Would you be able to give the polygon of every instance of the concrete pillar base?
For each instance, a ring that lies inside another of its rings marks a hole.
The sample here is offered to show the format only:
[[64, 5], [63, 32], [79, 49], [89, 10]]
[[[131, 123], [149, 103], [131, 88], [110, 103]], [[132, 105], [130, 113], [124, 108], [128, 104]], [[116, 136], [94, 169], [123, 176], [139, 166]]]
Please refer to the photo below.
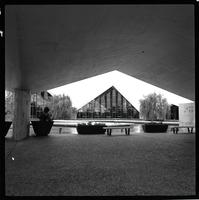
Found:
[[14, 92], [14, 110], [13, 129], [13, 139], [16, 140], [21, 140], [29, 136], [30, 118], [30, 105], [31, 97], [30, 90], [15, 89]]

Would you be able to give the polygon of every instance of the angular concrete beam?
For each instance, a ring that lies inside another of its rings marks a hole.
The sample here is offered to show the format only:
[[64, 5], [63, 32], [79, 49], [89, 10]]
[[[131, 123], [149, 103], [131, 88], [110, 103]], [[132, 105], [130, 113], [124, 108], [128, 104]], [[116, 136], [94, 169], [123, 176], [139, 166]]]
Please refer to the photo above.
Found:
[[194, 5], [188, 5], [87, 5], [7, 5], [5, 11], [5, 58], [6, 80], [6, 89], [19, 88], [29, 89], [35, 92], [47, 90], [70, 83], [111, 71], [116, 70], [120, 71], [141, 80], [189, 99], [195, 100], [195, 74], [194, 33]]

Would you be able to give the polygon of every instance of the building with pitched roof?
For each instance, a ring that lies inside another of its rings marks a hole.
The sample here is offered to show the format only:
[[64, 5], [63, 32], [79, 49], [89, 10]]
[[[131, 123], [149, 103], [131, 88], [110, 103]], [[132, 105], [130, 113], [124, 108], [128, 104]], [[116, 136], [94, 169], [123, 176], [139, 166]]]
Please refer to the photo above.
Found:
[[94, 99], [79, 109], [77, 114], [77, 118], [139, 118], [139, 112], [122, 94], [113, 86], [112, 86]]

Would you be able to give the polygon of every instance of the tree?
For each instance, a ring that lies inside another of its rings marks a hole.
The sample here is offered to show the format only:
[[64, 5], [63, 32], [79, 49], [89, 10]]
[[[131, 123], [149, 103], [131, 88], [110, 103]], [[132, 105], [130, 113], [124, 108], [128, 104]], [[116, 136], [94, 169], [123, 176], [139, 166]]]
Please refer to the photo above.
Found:
[[71, 119], [76, 111], [76, 109], [72, 107], [72, 103], [70, 97], [63, 94], [64, 95], [54, 95], [51, 102], [50, 102], [46, 105], [49, 107], [54, 119]]
[[168, 115], [169, 117], [170, 109], [170, 108], [166, 98], [162, 98], [164, 97], [160, 94], [153, 93], [144, 97], [144, 99], [141, 99], [140, 102], [140, 114], [143, 119], [148, 120], [165, 120]]

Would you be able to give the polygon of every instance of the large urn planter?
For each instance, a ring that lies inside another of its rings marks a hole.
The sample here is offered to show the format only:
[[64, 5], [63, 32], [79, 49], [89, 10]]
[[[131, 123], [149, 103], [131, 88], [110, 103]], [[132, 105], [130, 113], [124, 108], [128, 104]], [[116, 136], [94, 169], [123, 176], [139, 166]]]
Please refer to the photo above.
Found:
[[167, 132], [168, 126], [167, 124], [161, 124], [153, 123], [150, 123], [142, 125], [142, 127], [144, 131], [144, 132], [153, 133], [160, 133]]
[[47, 136], [49, 134], [54, 122], [52, 121], [31, 121], [32, 125], [34, 131], [36, 136]]
[[92, 124], [94, 125], [90, 124], [78, 124], [76, 128], [79, 135], [80, 134], [93, 134], [91, 135], [96, 134], [105, 134], [105, 132], [106, 130], [102, 128], [106, 126], [105, 124]]
[[8, 132], [8, 130], [9, 130], [12, 123], [11, 121], [5, 121], [5, 125], [4, 136], [6, 136]]

